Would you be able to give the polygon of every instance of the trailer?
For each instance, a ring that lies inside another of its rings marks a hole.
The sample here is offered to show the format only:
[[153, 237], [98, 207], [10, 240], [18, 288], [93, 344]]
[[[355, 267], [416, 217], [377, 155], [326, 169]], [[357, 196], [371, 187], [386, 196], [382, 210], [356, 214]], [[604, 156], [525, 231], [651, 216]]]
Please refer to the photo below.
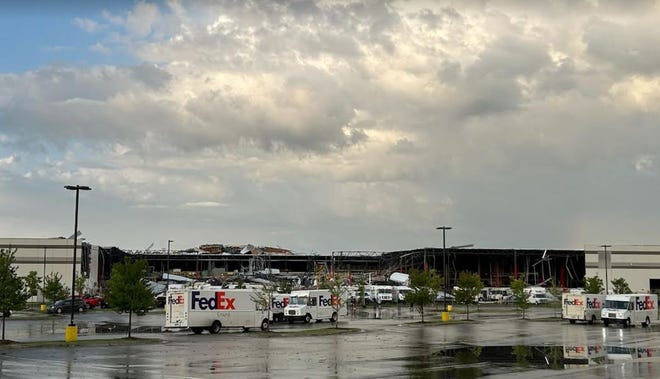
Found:
[[601, 311], [601, 318], [606, 327], [611, 323], [617, 323], [622, 324], [625, 328], [639, 323], [643, 327], [648, 327], [651, 323], [658, 320], [657, 299], [657, 295], [653, 294], [615, 294], [606, 296], [605, 304]]
[[212, 334], [218, 334], [222, 328], [242, 328], [245, 332], [251, 328], [259, 327], [263, 330], [267, 329], [269, 324], [267, 308], [257, 303], [257, 289], [229, 289], [217, 287], [206, 287], [202, 289], [187, 288], [168, 291], [165, 309], [165, 330], [190, 328], [197, 335], [207, 330]]
[[568, 320], [571, 324], [575, 324], [578, 321], [584, 321], [592, 324], [596, 321], [601, 319], [601, 311], [605, 302], [606, 296], [601, 294], [587, 294], [565, 293], [562, 296], [562, 319]]
[[299, 320], [309, 323], [314, 320], [319, 321], [327, 319], [331, 322], [336, 322], [339, 316], [344, 316], [348, 315], [345, 298], [339, 299], [331, 295], [329, 290], [297, 290], [291, 292], [289, 303], [284, 310], [285, 319], [290, 323]]

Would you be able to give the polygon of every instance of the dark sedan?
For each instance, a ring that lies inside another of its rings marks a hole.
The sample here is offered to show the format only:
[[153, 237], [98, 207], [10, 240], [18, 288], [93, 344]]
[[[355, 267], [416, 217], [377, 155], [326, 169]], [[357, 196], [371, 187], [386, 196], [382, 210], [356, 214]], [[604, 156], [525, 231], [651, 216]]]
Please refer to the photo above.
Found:
[[[72, 306], [71, 299], [63, 299], [65, 300], [60, 300], [48, 306], [47, 311], [49, 313], [55, 313], [59, 314], [64, 313], [71, 312]], [[73, 310], [79, 312], [83, 312], [87, 311], [88, 307], [82, 299], [76, 298], [73, 303]]]

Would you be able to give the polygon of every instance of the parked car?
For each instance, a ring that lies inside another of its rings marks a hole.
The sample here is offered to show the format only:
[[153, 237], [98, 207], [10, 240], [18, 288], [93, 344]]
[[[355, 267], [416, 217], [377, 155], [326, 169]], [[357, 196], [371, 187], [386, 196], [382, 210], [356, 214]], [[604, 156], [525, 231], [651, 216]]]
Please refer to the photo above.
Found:
[[532, 304], [545, 304], [551, 302], [553, 298], [546, 293], [533, 293], [528, 297], [527, 301]]
[[164, 308], [166, 304], [166, 295], [163, 291], [163, 293], [157, 294], [155, 297], [155, 301], [156, 307], [160, 308]]
[[455, 299], [455, 298], [452, 294], [446, 293], [443, 291], [439, 291], [435, 301], [438, 302], [445, 302], [445, 298], [446, 298], [446, 302], [451, 303], [453, 303]]
[[[63, 313], [70, 312], [72, 308], [72, 303], [71, 299], [66, 299], [60, 300], [52, 304], [47, 307], [47, 313], [55, 313], [59, 314]], [[83, 300], [79, 298], [75, 298], [73, 302], [73, 310], [79, 312], [83, 312], [87, 311], [88, 307]]]
[[94, 308], [98, 306], [98, 307], [103, 308], [107, 307], [107, 304], [103, 298], [99, 296], [94, 296], [84, 295], [82, 298], [83, 302], [85, 302], [89, 308]]

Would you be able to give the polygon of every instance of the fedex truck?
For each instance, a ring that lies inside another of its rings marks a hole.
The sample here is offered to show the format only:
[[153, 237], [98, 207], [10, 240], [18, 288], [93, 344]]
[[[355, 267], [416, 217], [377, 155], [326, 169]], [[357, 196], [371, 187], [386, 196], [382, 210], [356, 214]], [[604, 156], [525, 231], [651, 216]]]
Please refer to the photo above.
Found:
[[592, 325], [596, 321], [601, 319], [601, 311], [604, 304], [606, 296], [599, 294], [586, 294], [564, 293], [562, 296], [562, 319], [568, 320], [572, 325], [577, 321], [585, 321]]
[[601, 318], [606, 327], [611, 323], [618, 323], [626, 327], [640, 323], [644, 327], [648, 327], [653, 322], [658, 321], [657, 299], [657, 295], [653, 294], [615, 294], [606, 296], [605, 304], [601, 312]]
[[[297, 320], [302, 320], [306, 323], [310, 323], [313, 319], [319, 321], [325, 319], [336, 322], [339, 316], [347, 316], [346, 299], [339, 299], [332, 296], [329, 290], [297, 290], [291, 292], [289, 302], [284, 311], [285, 318], [290, 324]], [[338, 311], [334, 308], [338, 305]]]
[[255, 300], [257, 290], [251, 289], [228, 289], [216, 287], [206, 287], [202, 289], [188, 288], [168, 291], [165, 308], [165, 329], [181, 329], [190, 328], [195, 334], [199, 334], [206, 330], [213, 334], [217, 334], [223, 328], [241, 328], [245, 331], [259, 326], [262, 330], [267, 329], [269, 324], [268, 311]]

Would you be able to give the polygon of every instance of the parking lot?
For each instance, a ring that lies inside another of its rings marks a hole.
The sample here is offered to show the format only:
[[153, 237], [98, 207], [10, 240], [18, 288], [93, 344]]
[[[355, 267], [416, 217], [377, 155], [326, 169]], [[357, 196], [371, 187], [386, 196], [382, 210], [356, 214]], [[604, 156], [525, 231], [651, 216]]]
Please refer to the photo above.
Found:
[[[301, 336], [298, 331], [332, 326], [327, 322], [308, 324], [273, 324], [271, 332], [252, 332], [224, 331], [217, 335], [194, 335], [189, 332], [161, 333], [164, 314], [160, 311], [134, 318], [133, 334], [141, 338], [156, 338], [158, 342], [120, 346], [95, 345], [75, 347], [0, 347], [0, 372], [3, 377], [159, 377], [210, 377], [219, 374], [231, 377], [349, 377], [353, 378], [400, 377], [562, 377], [571, 378], [640, 377], [653, 378], [660, 374], [660, 342], [657, 324], [650, 328], [626, 328], [579, 324], [573, 325], [555, 318], [556, 310], [545, 307], [532, 307], [526, 320], [521, 320], [510, 306], [490, 305], [471, 310], [471, 321], [464, 321], [465, 315], [460, 309], [453, 314], [453, 320], [442, 323], [437, 309], [429, 309], [424, 325], [417, 314], [404, 307], [359, 308], [354, 315], [340, 320], [339, 327], [349, 329], [347, 333], [322, 336]], [[6, 322], [7, 338], [16, 341], [33, 341], [62, 340], [69, 317], [56, 315], [21, 319], [20, 315]], [[109, 311], [91, 311], [76, 315], [81, 341], [90, 339], [125, 337], [127, 316]]]

